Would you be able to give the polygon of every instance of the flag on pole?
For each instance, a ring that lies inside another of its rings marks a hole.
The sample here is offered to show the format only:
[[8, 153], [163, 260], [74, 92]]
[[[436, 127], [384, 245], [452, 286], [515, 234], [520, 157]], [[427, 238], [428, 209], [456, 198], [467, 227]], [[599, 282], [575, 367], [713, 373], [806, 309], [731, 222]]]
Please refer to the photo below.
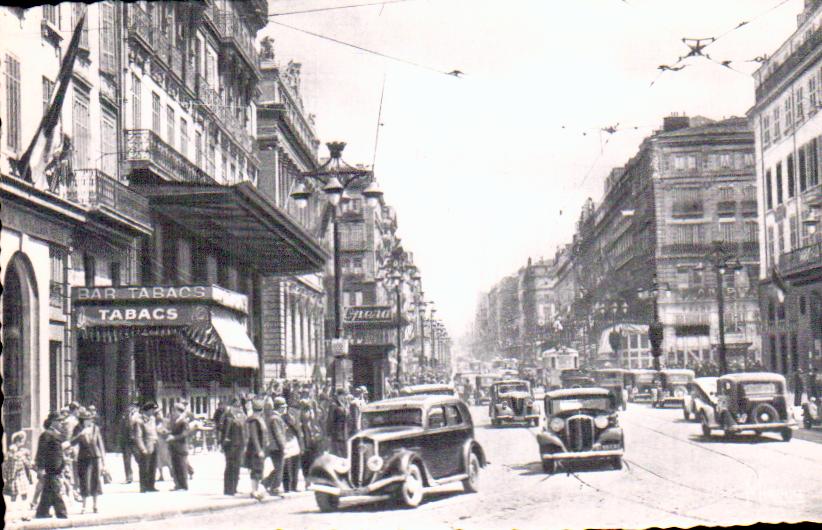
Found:
[[779, 303], [784, 303], [785, 296], [787, 288], [787, 285], [781, 275], [778, 271], [776, 267], [771, 267], [771, 280], [774, 288], [776, 292]]
[[70, 42], [62, 61], [56, 84], [58, 84], [50, 100], [49, 105], [29, 146], [16, 163], [17, 175], [32, 183], [39, 188], [44, 189], [48, 186], [45, 175], [50, 156], [53, 150], [54, 138], [54, 133], [61, 114], [63, 102], [70, 82], [86, 16], [84, 12], [77, 22]]

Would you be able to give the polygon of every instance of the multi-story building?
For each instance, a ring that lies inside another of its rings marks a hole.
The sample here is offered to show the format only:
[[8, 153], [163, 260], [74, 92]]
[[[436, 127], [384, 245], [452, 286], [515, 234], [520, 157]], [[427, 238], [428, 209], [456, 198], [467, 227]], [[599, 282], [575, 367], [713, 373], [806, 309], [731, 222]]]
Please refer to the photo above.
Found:
[[[74, 400], [96, 406], [106, 433], [110, 434], [128, 402], [136, 397], [157, 400], [166, 410], [179, 395], [188, 397], [196, 414], [210, 414], [219, 399], [262, 384], [262, 277], [321, 271], [328, 254], [312, 236], [256, 189], [259, 163], [252, 147], [256, 133], [254, 101], [260, 74], [252, 39], [267, 20], [265, 1], [206, 3], [130, 3], [64, 4], [31, 9], [0, 8], [3, 118], [0, 192], [3, 200], [2, 262], [7, 288], [3, 295], [4, 389], [9, 397], [3, 405], [6, 431], [38, 430], [48, 410]], [[33, 163], [31, 176], [20, 174], [8, 160], [19, 157], [34, 138], [42, 116], [58, 103], [52, 92], [66, 85], [54, 146], [45, 169]], [[86, 15], [70, 78], [60, 85], [56, 76], [76, 25]]]
[[757, 160], [757, 197], [760, 215], [760, 287], [763, 360], [770, 370], [787, 373], [813, 366], [822, 367], [822, 240], [818, 231], [822, 198], [820, 151], [822, 147], [822, 58], [822, 2], [806, 0], [803, 11], [797, 16], [797, 29], [755, 72], [755, 103], [748, 114], [755, 136]]
[[[743, 118], [732, 118], [716, 122], [699, 117], [673, 116], [666, 118], [662, 129], [643, 141], [637, 154], [622, 168], [613, 169], [606, 180], [604, 199], [596, 207], [591, 200], [583, 209], [573, 247], [578, 310], [594, 338], [589, 344], [598, 345], [599, 353], [610, 353], [609, 340], [600, 340], [623, 326], [647, 323], [652, 319], [652, 303], [638, 298], [639, 289], [650, 290], [654, 275], [666, 289], [658, 299], [660, 321], [665, 325], [664, 364], [689, 365], [715, 359], [719, 336], [717, 301], [718, 282], [711, 256], [716, 245], [741, 264], [743, 269], [724, 276], [726, 350], [730, 358], [757, 360], [760, 349], [757, 293], [752, 281], [759, 273], [752, 134]], [[651, 365], [651, 358], [641, 341], [629, 363], [634, 367]]]
[[[319, 142], [314, 129], [314, 117], [306, 111], [301, 94], [300, 64], [290, 61], [284, 66], [277, 64], [270, 41], [265, 41], [265, 46], [260, 56], [262, 79], [257, 103], [258, 155], [261, 164], [258, 187], [271, 201], [286, 212], [311, 234], [321, 239], [329, 253], [334, 245], [329, 222], [324, 222], [326, 209], [332, 207], [317, 194], [313, 194], [308, 200], [308, 207], [298, 208], [290, 194], [300, 174], [313, 171], [319, 166], [318, 155]], [[263, 279], [262, 301], [264, 318], [263, 349], [266, 383], [275, 378], [324, 380], [326, 365], [324, 340], [326, 295], [321, 274], [286, 277], [268, 277]]]
[[555, 293], [556, 277], [556, 271], [553, 261], [540, 258], [537, 262], [529, 258], [527, 264], [518, 271], [519, 322], [520, 350], [517, 357], [524, 361], [534, 363], [542, 350], [554, 334], [553, 325], [557, 316], [557, 302]]

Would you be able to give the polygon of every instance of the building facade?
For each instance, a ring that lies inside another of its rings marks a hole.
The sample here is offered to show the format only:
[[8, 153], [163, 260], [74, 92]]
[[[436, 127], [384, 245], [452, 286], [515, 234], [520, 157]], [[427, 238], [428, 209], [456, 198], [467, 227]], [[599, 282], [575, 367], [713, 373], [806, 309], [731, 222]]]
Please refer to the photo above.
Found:
[[822, 2], [806, 0], [804, 10], [797, 16], [797, 29], [755, 72], [755, 105], [747, 113], [756, 138], [758, 200], [760, 216], [760, 287], [763, 360], [769, 369], [786, 374], [814, 366], [822, 369], [822, 245], [818, 228], [822, 203], [822, 165], [819, 160], [822, 153], [822, 67]]
[[[167, 410], [175, 398], [188, 397], [195, 414], [211, 414], [219, 399], [262, 385], [262, 281], [264, 277], [322, 271], [328, 255], [312, 235], [257, 190], [259, 162], [253, 149], [256, 133], [254, 105], [260, 74], [252, 39], [267, 21], [265, 1], [264, 2], [130, 3], [65, 4], [30, 9], [0, 8], [3, 38], [0, 48], [3, 62], [2, 93], [2, 193], [3, 205], [2, 260], [7, 288], [3, 298], [4, 361], [5, 431], [28, 430], [36, 434], [47, 412], [73, 400], [95, 405], [108, 434], [132, 399], [153, 399]], [[20, 157], [35, 137], [41, 118], [51, 109], [60, 109], [52, 149], [45, 152], [46, 167], [32, 163], [30, 176], [9, 162]], [[82, 28], [70, 77], [59, 83], [60, 58], [66, 56], [76, 26]], [[62, 101], [52, 96], [61, 86], [67, 87]]]

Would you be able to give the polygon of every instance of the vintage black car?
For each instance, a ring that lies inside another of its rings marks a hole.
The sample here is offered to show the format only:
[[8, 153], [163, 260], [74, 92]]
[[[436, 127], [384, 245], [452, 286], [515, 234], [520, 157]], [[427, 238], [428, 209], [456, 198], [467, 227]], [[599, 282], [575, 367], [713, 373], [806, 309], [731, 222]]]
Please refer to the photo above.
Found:
[[709, 407], [705, 407], [700, 415], [702, 432], [705, 437], [711, 436], [712, 430], [721, 429], [726, 437], [745, 431], [752, 431], [757, 434], [765, 432], [778, 432], [784, 441], [791, 441], [792, 433], [797, 425], [785, 393], [786, 389], [785, 379], [781, 374], [762, 372], [756, 373], [737, 373], [721, 376], [717, 381], [716, 402]]
[[595, 386], [594, 379], [585, 371], [577, 369], [565, 369], [560, 374], [560, 379], [562, 388], [578, 388]]
[[625, 411], [627, 407], [627, 393], [624, 384], [624, 379], [626, 370], [617, 368], [602, 368], [594, 371], [593, 373], [596, 386], [610, 390], [616, 399], [617, 405]]
[[648, 402], [653, 400], [654, 377], [657, 371], [648, 369], [632, 369], [627, 373], [628, 402]]
[[467, 492], [477, 492], [480, 468], [487, 464], [483, 449], [475, 439], [472, 419], [466, 404], [458, 398], [447, 396], [418, 395], [384, 400], [368, 404], [362, 410], [362, 430], [348, 440], [348, 454], [345, 458], [325, 453], [314, 462], [309, 472], [308, 482], [321, 511], [334, 511], [343, 497], [393, 497], [410, 508], [420, 504], [426, 491], [442, 484], [460, 481]]
[[552, 473], [556, 470], [557, 462], [572, 460], [596, 459], [608, 462], [616, 469], [621, 469], [624, 450], [623, 432], [618, 423], [618, 407], [613, 393], [603, 388], [558, 389], [547, 393], [544, 400], [546, 423], [544, 430], [537, 435], [543, 470], [548, 473]]
[[695, 375], [694, 371], [689, 369], [664, 369], [657, 373], [654, 377], [655, 386], [652, 392], [653, 397], [652, 406], [660, 408], [670, 405], [681, 407], [688, 392], [689, 385], [693, 382]]
[[505, 423], [523, 423], [538, 425], [540, 416], [530, 388], [530, 384], [526, 381], [513, 379], [494, 382], [491, 387], [491, 401], [489, 405], [489, 414], [493, 427]]

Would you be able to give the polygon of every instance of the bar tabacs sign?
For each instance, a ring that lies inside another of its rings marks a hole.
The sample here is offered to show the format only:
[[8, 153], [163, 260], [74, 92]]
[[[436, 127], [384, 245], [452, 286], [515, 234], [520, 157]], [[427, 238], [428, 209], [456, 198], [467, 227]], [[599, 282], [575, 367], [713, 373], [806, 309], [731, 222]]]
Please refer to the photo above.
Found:
[[75, 311], [76, 317], [75, 321], [78, 329], [84, 329], [92, 327], [131, 326], [179, 326], [206, 321], [210, 318], [207, 306], [194, 304], [144, 304], [136, 305], [118, 304], [116, 305], [92, 305], [76, 306]]

